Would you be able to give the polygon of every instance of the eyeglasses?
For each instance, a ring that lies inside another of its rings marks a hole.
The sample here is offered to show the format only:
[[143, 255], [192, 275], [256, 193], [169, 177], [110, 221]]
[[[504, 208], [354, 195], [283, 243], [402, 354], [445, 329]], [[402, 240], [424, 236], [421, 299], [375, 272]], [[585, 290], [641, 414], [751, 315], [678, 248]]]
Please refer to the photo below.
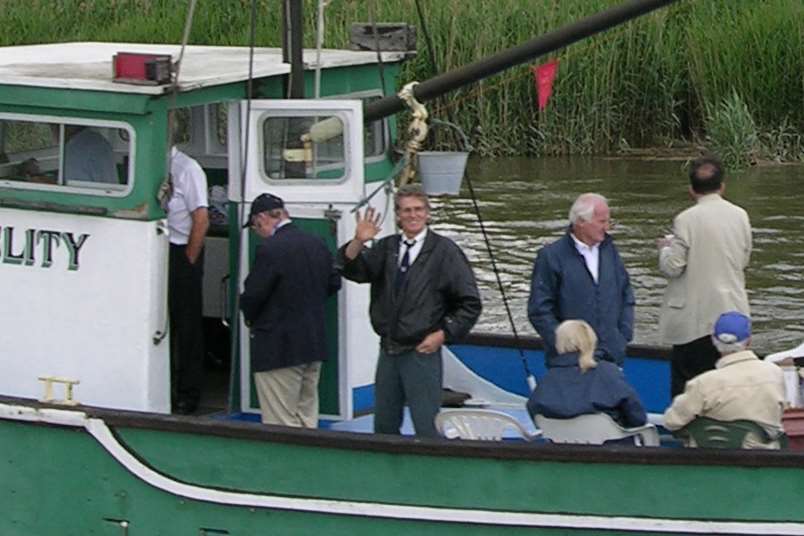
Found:
[[423, 213], [429, 209], [425, 206], [415, 206], [413, 207], [407, 207], [397, 210], [398, 213], [404, 214]]

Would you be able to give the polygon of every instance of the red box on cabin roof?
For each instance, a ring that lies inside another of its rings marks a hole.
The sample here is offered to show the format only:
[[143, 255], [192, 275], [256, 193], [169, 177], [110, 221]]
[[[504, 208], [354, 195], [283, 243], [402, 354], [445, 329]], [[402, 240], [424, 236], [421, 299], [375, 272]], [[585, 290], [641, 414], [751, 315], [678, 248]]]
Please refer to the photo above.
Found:
[[114, 82], [148, 85], [162, 85], [171, 83], [172, 65], [172, 59], [170, 55], [127, 52], [119, 52], [113, 56], [113, 78]]

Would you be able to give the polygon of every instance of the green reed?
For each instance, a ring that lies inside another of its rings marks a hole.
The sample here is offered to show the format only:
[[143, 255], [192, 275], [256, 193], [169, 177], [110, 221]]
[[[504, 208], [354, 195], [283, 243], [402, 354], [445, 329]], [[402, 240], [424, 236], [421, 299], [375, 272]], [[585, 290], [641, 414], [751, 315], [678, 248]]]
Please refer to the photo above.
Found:
[[[665, 145], [681, 140], [707, 143], [715, 126], [712, 112], [736, 95], [755, 124], [760, 156], [784, 160], [804, 160], [804, 33], [802, 0], [681, 0], [677, 4], [553, 53], [560, 64], [552, 98], [546, 110], [538, 111], [530, 66], [519, 66], [430, 103], [431, 114], [457, 122], [464, 127], [481, 155], [525, 154], [608, 153], [620, 148]], [[437, 63], [433, 66], [413, 0], [333, 0], [327, 9], [325, 47], [348, 47], [349, 26], [353, 21], [404, 22], [417, 25], [419, 54], [405, 64], [402, 82], [421, 80], [480, 59], [619, 3], [613, 0], [421, 0]], [[187, 0], [5, 0], [0, 15], [2, 45], [74, 40], [176, 42], [181, 39]], [[248, 43], [250, 0], [199, 0], [190, 43], [200, 44], [243, 45]], [[281, 3], [277, 0], [258, 0], [257, 45], [280, 46]], [[315, 45], [316, 0], [304, 0], [307, 48]], [[722, 120], [716, 128], [727, 129], [730, 123]]]

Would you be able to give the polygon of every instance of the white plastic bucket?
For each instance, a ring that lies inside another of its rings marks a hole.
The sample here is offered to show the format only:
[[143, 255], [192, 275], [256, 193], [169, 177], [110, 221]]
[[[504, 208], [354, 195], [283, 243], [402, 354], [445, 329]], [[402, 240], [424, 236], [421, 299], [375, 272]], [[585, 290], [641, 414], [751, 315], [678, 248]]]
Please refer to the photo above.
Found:
[[468, 152], [450, 152], [433, 151], [418, 153], [418, 169], [423, 189], [427, 195], [458, 195], [468, 159]]

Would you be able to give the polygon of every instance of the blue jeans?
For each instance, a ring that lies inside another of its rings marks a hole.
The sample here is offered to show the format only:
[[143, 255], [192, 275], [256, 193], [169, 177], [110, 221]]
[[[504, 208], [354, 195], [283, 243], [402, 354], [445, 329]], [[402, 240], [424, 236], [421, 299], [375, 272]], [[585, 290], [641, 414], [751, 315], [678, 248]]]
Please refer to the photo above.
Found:
[[375, 378], [375, 406], [374, 433], [399, 434], [403, 419], [405, 404], [409, 406], [416, 435], [426, 437], [439, 437], [433, 421], [441, 406], [443, 367], [441, 350], [430, 354], [419, 353], [414, 350], [398, 354], [388, 354], [381, 348]]

